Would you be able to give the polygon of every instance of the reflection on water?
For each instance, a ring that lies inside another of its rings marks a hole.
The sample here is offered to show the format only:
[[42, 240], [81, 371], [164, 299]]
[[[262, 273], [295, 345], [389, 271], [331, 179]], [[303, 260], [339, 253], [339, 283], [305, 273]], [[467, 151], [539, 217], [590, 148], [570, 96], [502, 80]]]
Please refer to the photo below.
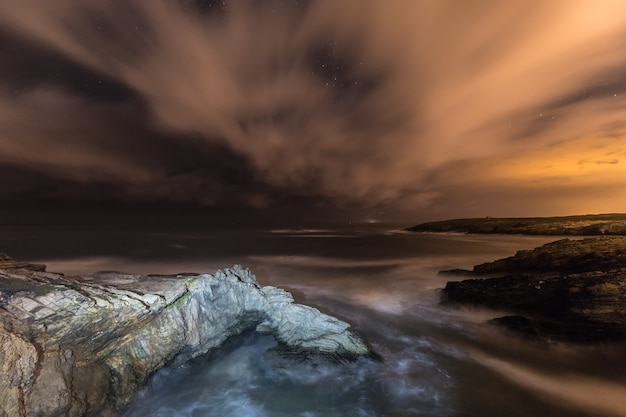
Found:
[[383, 363], [365, 360], [337, 365], [304, 362], [278, 355], [272, 337], [250, 334], [233, 342], [226, 348], [177, 368], [163, 368], [125, 411], [123, 416], [268, 416], [374, 416], [379, 417], [430, 416], [463, 417], [617, 417], [626, 415], [626, 357], [621, 346], [585, 347], [525, 341], [484, 325], [484, 321], [497, 315], [494, 311], [444, 308], [438, 305], [439, 293], [447, 278], [436, 274], [440, 269], [462, 268], [514, 254], [516, 250], [531, 248], [557, 238], [510, 236], [418, 235], [377, 228], [256, 231], [150, 231], [80, 230], [68, 235], [66, 230], [5, 231], [3, 250], [20, 259], [47, 263], [50, 270], [78, 274], [103, 269], [142, 273], [209, 272], [236, 263], [250, 267], [264, 285], [279, 285], [292, 291], [298, 300], [351, 322], [384, 359]]

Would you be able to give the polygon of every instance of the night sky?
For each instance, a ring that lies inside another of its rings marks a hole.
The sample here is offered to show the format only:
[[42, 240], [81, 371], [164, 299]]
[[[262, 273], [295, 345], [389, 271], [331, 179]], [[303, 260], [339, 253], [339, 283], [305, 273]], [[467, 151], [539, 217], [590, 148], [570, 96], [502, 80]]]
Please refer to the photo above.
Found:
[[134, 218], [173, 222], [209, 219], [216, 222], [264, 221], [417, 221], [461, 217], [559, 215], [626, 211], [626, 1], [616, 1], [302, 0], [239, 0], [0, 0], [0, 216], [4, 222]]

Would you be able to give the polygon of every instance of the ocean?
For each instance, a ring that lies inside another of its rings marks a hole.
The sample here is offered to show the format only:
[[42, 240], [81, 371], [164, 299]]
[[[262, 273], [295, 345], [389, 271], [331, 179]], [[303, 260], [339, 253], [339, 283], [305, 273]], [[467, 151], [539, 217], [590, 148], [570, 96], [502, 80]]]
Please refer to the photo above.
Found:
[[558, 237], [406, 233], [395, 225], [368, 224], [299, 229], [215, 229], [205, 228], [79, 227], [1, 226], [0, 250], [19, 260], [48, 264], [48, 270], [68, 275], [107, 270], [142, 273], [212, 272], [238, 263], [251, 269], [261, 284], [279, 286], [292, 292], [298, 301], [348, 321], [384, 360], [378, 361], [366, 359], [338, 364], [287, 357], [276, 352], [273, 337], [251, 333], [234, 338], [224, 348], [177, 367], [164, 367], [120, 414], [125, 417], [151, 416], [262, 417], [314, 417], [355, 416], [388, 417], [422, 416], [435, 417], [626, 417], [626, 357], [623, 344], [588, 346], [524, 339], [485, 324], [486, 320], [504, 314], [483, 309], [440, 306], [440, 292], [450, 278], [436, 274], [441, 269], [463, 268], [513, 255], [517, 250], [533, 248]]

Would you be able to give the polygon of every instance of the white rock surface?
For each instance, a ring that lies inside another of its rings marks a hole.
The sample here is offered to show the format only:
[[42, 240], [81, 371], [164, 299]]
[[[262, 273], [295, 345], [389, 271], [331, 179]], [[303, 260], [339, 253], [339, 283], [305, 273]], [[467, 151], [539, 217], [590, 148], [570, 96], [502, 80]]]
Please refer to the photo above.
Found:
[[0, 416], [65, 416], [114, 415], [157, 369], [169, 363], [180, 363], [219, 347], [229, 337], [250, 329], [273, 335], [280, 344], [306, 354], [319, 354], [348, 359], [373, 355], [367, 346], [344, 322], [304, 305], [295, 304], [290, 293], [272, 286], [261, 287], [251, 271], [238, 266], [211, 274], [170, 276], [144, 276], [110, 272], [67, 278], [60, 274], [47, 273], [42, 266], [17, 263], [6, 256], [0, 256], [0, 399]]

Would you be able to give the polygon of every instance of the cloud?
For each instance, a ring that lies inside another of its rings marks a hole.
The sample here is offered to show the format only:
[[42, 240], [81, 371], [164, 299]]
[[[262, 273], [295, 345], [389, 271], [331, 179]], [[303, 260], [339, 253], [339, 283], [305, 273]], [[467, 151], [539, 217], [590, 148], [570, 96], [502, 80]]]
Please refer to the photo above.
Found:
[[7, 94], [0, 96], [0, 163], [29, 167], [39, 171], [71, 179], [78, 182], [101, 181], [142, 183], [150, 180], [153, 174], [146, 169], [133, 163], [128, 154], [114, 145], [123, 133], [124, 137], [130, 132], [121, 132], [118, 126], [103, 130], [102, 121], [116, 117], [122, 120], [124, 108], [111, 108], [93, 103], [85, 103], [60, 91], [40, 88], [7, 99]]
[[[129, 88], [141, 104], [132, 106], [101, 102], [95, 97], [76, 99], [76, 92], [46, 82], [29, 86], [16, 99], [6, 86], [0, 101], [0, 162], [30, 165], [77, 180], [121, 183], [133, 195], [215, 202], [228, 193], [228, 170], [211, 174], [212, 182], [192, 169], [182, 176], [165, 175], [156, 164], [137, 156], [139, 149], [119, 143], [134, 140], [128, 133], [127, 111], [139, 120], [142, 146], [153, 147], [157, 162], [178, 146], [168, 140], [150, 144], [150, 134], [157, 138], [193, 138], [204, 146], [220, 148], [244, 165], [249, 177], [241, 187], [255, 186], [249, 204], [268, 207], [277, 193], [318, 198], [344, 204], [411, 206], [417, 202], [427, 206], [458, 184], [474, 189], [515, 178], [515, 183], [532, 180], [537, 188], [554, 187], [554, 171], [522, 167], [531, 159], [542, 156], [570, 142], [589, 147], [606, 143], [608, 135], [618, 149], [624, 133], [623, 118], [626, 102], [625, 58], [626, 4], [620, 1], [569, 1], [504, 3], [490, 0], [465, 3], [450, 1], [338, 2], [330, 0], [304, 1], [230, 1], [215, 13], [190, 1], [139, 0], [128, 2], [23, 0], [18, 3], [0, 0], [0, 25], [12, 36], [27, 39], [93, 73]], [[590, 162], [618, 160], [598, 154]], [[542, 161], [527, 165], [535, 167], [553, 163]], [[479, 167], [489, 166], [487, 178]], [[455, 169], [442, 176], [447, 166]]]

